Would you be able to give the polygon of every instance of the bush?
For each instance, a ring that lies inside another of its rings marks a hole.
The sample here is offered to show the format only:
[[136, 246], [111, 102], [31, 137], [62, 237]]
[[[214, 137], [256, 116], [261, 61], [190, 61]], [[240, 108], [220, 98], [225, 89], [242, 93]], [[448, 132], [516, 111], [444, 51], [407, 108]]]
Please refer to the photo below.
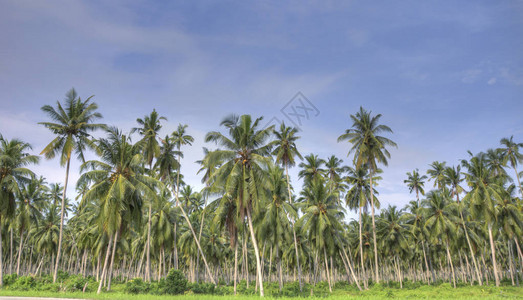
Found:
[[34, 278], [30, 276], [21, 276], [20, 278], [19, 276], [12, 286], [11, 285], [12, 289], [17, 290], [25, 291], [32, 290], [36, 287], [36, 282]]
[[65, 290], [69, 292], [83, 291], [83, 289], [85, 285], [89, 280], [81, 275], [72, 275], [64, 282], [65, 286]]
[[11, 285], [16, 282], [17, 278], [18, 278], [17, 274], [8, 274], [10, 275], [5, 275], [3, 279], [3, 284], [6, 286]]
[[189, 285], [189, 290], [195, 294], [214, 294], [215, 292], [215, 288], [214, 284], [210, 283], [194, 283]]
[[140, 294], [147, 293], [149, 290], [149, 284], [143, 281], [142, 278], [134, 278], [136, 279], [129, 280], [126, 284], [124, 289], [126, 293], [135, 294]]
[[169, 272], [167, 277], [165, 281], [165, 285], [164, 290], [166, 294], [170, 294], [172, 295], [179, 294], [183, 294], [187, 289], [187, 280], [184, 275], [180, 270], [171, 269]]

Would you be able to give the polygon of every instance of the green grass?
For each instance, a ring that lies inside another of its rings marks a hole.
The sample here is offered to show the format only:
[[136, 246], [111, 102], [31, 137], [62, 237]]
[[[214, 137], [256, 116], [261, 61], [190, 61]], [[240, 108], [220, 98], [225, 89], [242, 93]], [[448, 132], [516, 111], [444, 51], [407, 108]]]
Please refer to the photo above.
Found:
[[[425, 286], [409, 289], [389, 288], [381, 286], [376, 286], [369, 290], [361, 292], [350, 289], [349, 290], [343, 289], [334, 290], [327, 298], [332, 300], [351, 299], [443, 299], [479, 299], [483, 300], [494, 299], [523, 299], [523, 287], [504, 286], [499, 288], [492, 286], [485, 286], [481, 287], [477, 286], [462, 286], [454, 289], [447, 284], [442, 284], [438, 286]], [[146, 294], [138, 295], [134, 295], [126, 294], [120, 291], [104, 293], [98, 295], [95, 293], [57, 293], [41, 291], [17, 291], [5, 290], [0, 290], [0, 296], [21, 296], [44, 297], [78, 298], [93, 299], [127, 299], [136, 300], [155, 299], [159, 300], [176, 299], [192, 299], [215, 300], [235, 299], [239, 300], [256, 299], [260, 299], [257, 295], [220, 296], [214, 295], [188, 294], [177, 296], [155, 295]], [[269, 297], [265, 299], [302, 299], [304, 298], [278, 297]], [[115, 287], [117, 291], [119, 287]]]

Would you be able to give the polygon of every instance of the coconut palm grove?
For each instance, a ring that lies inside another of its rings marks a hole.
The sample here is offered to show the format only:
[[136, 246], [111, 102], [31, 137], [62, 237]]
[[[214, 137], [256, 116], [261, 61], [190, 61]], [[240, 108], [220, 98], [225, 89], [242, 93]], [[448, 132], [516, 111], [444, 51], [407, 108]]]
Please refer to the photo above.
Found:
[[0, 0], [0, 300], [40, 299], [203, 300], [304, 299], [523, 299], [523, 1], [448, 0], [358, 1], [336, 0], [181, 1], [171, 0]]
[[[39, 155], [30, 154], [30, 141], [0, 136], [1, 203], [0, 244], [0, 282], [4, 289], [36, 289], [40, 284], [52, 291], [86, 291], [106, 294], [117, 284], [127, 293], [202, 293], [278, 295], [328, 295], [336, 289], [364, 291], [377, 286], [392, 286], [398, 289], [445, 284], [454, 289], [460, 286], [519, 286], [523, 278], [521, 176], [518, 169], [523, 161], [523, 143], [510, 137], [501, 137], [499, 144], [478, 153], [471, 153], [456, 166], [435, 160], [424, 174], [417, 169], [405, 174], [404, 182], [415, 199], [403, 207], [380, 205], [380, 179], [392, 157], [389, 150], [396, 147], [393, 130], [386, 123], [386, 117], [362, 107], [349, 116], [352, 126], [339, 132], [338, 142], [345, 146], [349, 158], [300, 153], [300, 131], [284, 123], [263, 127], [263, 116], [229, 115], [205, 136], [205, 142], [216, 147], [205, 152], [197, 163], [204, 187], [200, 190], [184, 183], [180, 162], [185, 152], [190, 151], [194, 138], [187, 133], [188, 124], [180, 124], [176, 130], [162, 137], [158, 132], [168, 120], [155, 110], [136, 120], [136, 127], [121, 129], [104, 124], [102, 113], [93, 97], [81, 98], [72, 88], [61, 101], [40, 107], [48, 118], [36, 124], [50, 130], [54, 137]], [[44, 159], [51, 160], [63, 167], [64, 182], [50, 182], [30, 169]], [[75, 186], [69, 183], [70, 164], [80, 164], [81, 175]], [[291, 168], [298, 168], [302, 185], [288, 174]], [[65, 196], [67, 188], [77, 191], [74, 200]], [[357, 219], [346, 220], [345, 214], [350, 211], [357, 213]], [[86, 159], [87, 152], [92, 152], [94, 159]]]

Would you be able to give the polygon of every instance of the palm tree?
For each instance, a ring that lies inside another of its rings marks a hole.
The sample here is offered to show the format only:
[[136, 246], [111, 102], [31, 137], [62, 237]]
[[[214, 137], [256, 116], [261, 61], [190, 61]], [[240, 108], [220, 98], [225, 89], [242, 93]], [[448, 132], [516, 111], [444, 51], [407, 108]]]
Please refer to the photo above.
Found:
[[429, 165], [430, 169], [427, 170], [427, 174], [431, 176], [429, 177], [434, 180], [434, 187], [438, 187], [436, 188], [441, 189], [444, 187], [445, 183], [445, 176], [446, 162], [441, 162], [435, 161]]
[[[362, 228], [363, 224], [362, 217], [362, 210], [368, 211], [367, 210], [370, 199], [370, 182], [368, 170], [363, 166], [356, 169], [349, 167], [346, 179], [347, 183], [351, 186], [345, 197], [347, 207], [351, 209], [358, 210], [359, 222], [359, 244], [361, 269], [365, 277], [365, 272], [363, 250], [363, 243]], [[380, 204], [377, 198], [373, 200], [376, 208], [380, 209]], [[376, 176], [372, 180], [375, 181], [381, 179], [380, 177]], [[364, 279], [364, 286], [367, 290], [367, 281]], [[378, 192], [374, 190], [375, 195]]]
[[219, 149], [209, 153], [209, 160], [212, 165], [221, 165], [210, 177], [212, 183], [223, 187], [227, 196], [235, 199], [239, 212], [242, 217], [246, 215], [253, 245], [255, 252], [258, 281], [260, 289], [260, 296], [264, 295], [260, 255], [252, 221], [252, 213], [260, 210], [259, 204], [263, 188], [266, 184], [266, 173], [264, 169], [270, 161], [270, 144], [266, 144], [273, 132], [273, 126], [263, 129], [259, 129], [262, 116], [253, 121], [250, 115], [235, 116], [233, 115], [223, 120], [221, 124], [228, 130], [228, 137], [219, 132], [209, 132], [205, 137], [206, 142], [215, 142], [224, 147], [225, 151]]
[[39, 179], [34, 178], [28, 183], [24, 185], [19, 189], [17, 197], [20, 201], [15, 219], [16, 226], [20, 237], [19, 249], [18, 253], [17, 262], [16, 274], [20, 275], [20, 265], [22, 253], [22, 247], [24, 243], [24, 234], [30, 230], [35, 225], [41, 217], [41, 210], [43, 209], [46, 198], [45, 194], [47, 187], [44, 182], [44, 178], [40, 177]]
[[373, 179], [374, 174], [378, 168], [377, 166], [380, 162], [387, 167], [388, 163], [387, 159], [390, 158], [390, 154], [386, 146], [397, 147], [396, 143], [389, 139], [379, 135], [382, 133], [392, 133], [392, 131], [388, 126], [378, 123], [382, 115], [378, 113], [376, 116], [372, 116], [370, 111], [368, 112], [360, 106], [360, 111], [354, 115], [350, 116], [353, 123], [351, 128], [346, 130], [338, 139], [338, 142], [346, 140], [352, 144], [352, 147], [347, 154], [354, 153], [354, 160], [356, 167], [360, 167], [365, 164], [369, 170], [371, 209], [373, 233], [375, 260], [375, 278], [377, 283], [379, 283], [379, 273], [377, 243], [376, 236], [375, 213], [373, 185]]
[[326, 160], [325, 164], [326, 170], [325, 172], [328, 179], [331, 191], [336, 194], [338, 199], [339, 205], [341, 205], [340, 200], [340, 195], [346, 187], [342, 180], [342, 173], [346, 171], [346, 167], [342, 166], [343, 160], [340, 159], [333, 155]]
[[299, 178], [304, 178], [304, 185], [310, 184], [314, 180], [319, 177], [323, 177], [325, 173], [325, 169], [322, 168], [325, 164], [325, 160], [317, 158], [319, 157], [311, 153], [310, 155], [304, 157], [305, 161], [299, 164], [299, 166], [302, 170], [299, 173]]
[[[288, 174], [289, 167], [296, 166], [295, 157], [303, 159], [296, 146], [296, 142], [300, 137], [296, 135], [298, 130], [296, 128], [288, 127], [282, 122], [279, 131], [274, 130], [275, 138], [275, 148], [272, 153], [275, 157], [277, 163], [281, 164], [285, 169], [286, 178], [288, 194], [288, 198], [292, 206], [292, 195], [291, 191], [289, 173]], [[291, 218], [295, 251], [296, 255], [296, 260], [300, 290], [302, 292], [302, 279], [296, 234], [294, 224], [296, 220], [295, 218]]]
[[[143, 148], [142, 151], [145, 161], [149, 166], [149, 170], [153, 175], [152, 165], [153, 159], [160, 155], [160, 146], [157, 139], [158, 134], [162, 127], [160, 123], [163, 119], [164, 121], [168, 120], [164, 116], [159, 116], [154, 108], [150, 115], [146, 115], [143, 119], [139, 118], [136, 121], [141, 127], [132, 128], [131, 133], [138, 131], [142, 137], [141, 144]], [[147, 244], [145, 278], [146, 281], [150, 281], [150, 259], [151, 229], [152, 207], [152, 199], [149, 199], [149, 205], [147, 231]]]
[[322, 178], [316, 178], [303, 190], [301, 194], [304, 201], [306, 202], [302, 203], [304, 215], [297, 221], [297, 226], [302, 228], [304, 232], [307, 232], [309, 240], [314, 243], [314, 247], [316, 251], [316, 255], [320, 257], [323, 251], [326, 272], [329, 285], [329, 289], [332, 293], [332, 282], [329, 273], [327, 255], [327, 250], [334, 250], [335, 242], [339, 232], [343, 230], [340, 221], [343, 217], [342, 208], [337, 205], [337, 200], [334, 194], [329, 193]]
[[415, 191], [418, 204], [419, 205], [420, 203], [419, 194], [423, 195], [425, 194], [424, 187], [424, 182], [427, 178], [427, 176], [425, 175], [420, 176], [418, 169], [416, 169], [411, 172], [413, 173], [407, 172], [407, 176], [408, 178], [403, 182], [406, 183], [409, 188], [409, 192], [411, 193]]
[[457, 208], [455, 203], [450, 203], [450, 194], [446, 189], [442, 190], [434, 191], [428, 194], [426, 203], [427, 205], [427, 218], [425, 225], [429, 231], [431, 237], [442, 240], [445, 244], [447, 254], [447, 258], [451, 269], [453, 285], [456, 289], [456, 281], [454, 268], [449, 248], [450, 240], [456, 236], [456, 225], [457, 221], [455, 216], [455, 212]]
[[3, 266], [2, 241], [2, 226], [5, 219], [13, 217], [16, 208], [15, 197], [20, 188], [20, 184], [28, 183], [33, 176], [34, 178], [34, 173], [25, 167], [29, 165], [39, 163], [39, 158], [26, 152], [32, 148], [29, 144], [16, 139], [10, 140], [5, 139], [0, 134], [0, 287], [3, 286]]
[[67, 190], [71, 156], [74, 151], [80, 161], [85, 162], [84, 154], [85, 148], [92, 145], [90, 133], [98, 129], [106, 128], [104, 124], [93, 123], [98, 119], [103, 117], [98, 111], [97, 113], [98, 105], [90, 100], [95, 96], [91, 96], [84, 101], [79, 97], [73, 87], [66, 95], [65, 108], [58, 100], [56, 109], [47, 104], [41, 108], [52, 120], [52, 122], [40, 122], [40, 124], [51, 130], [56, 137], [39, 153], [44, 155], [46, 159], [53, 159], [55, 156], [60, 155], [60, 166], [66, 166], [66, 171], [63, 196], [62, 197], [60, 229], [58, 248], [53, 277], [53, 283], [56, 283], [58, 268], [61, 256], [61, 250], [63, 231], [65, 200]]
[[403, 287], [402, 283], [403, 281], [401, 271], [400, 257], [401, 257], [403, 253], [407, 252], [408, 247], [407, 230], [401, 219], [399, 210], [394, 206], [390, 206], [382, 212], [378, 224], [378, 232], [380, 236], [381, 247], [387, 257], [392, 257], [393, 263], [396, 267], [397, 271], [396, 271], [400, 284], [400, 288]]
[[[108, 137], [100, 139], [97, 143], [97, 147], [101, 155], [101, 161], [93, 160], [85, 162], [81, 167], [82, 171], [88, 170], [78, 180], [79, 185], [84, 183], [91, 184], [91, 188], [87, 191], [82, 199], [80, 206], [82, 209], [87, 203], [95, 202], [100, 209], [97, 218], [99, 226], [109, 238], [105, 260], [102, 272], [102, 277], [97, 291], [100, 293], [104, 279], [108, 277], [108, 289], [110, 289], [110, 283], [112, 268], [107, 269], [110, 256], [112, 266], [115, 254], [115, 247], [119, 234], [125, 229], [128, 224], [141, 220], [141, 213], [142, 203], [147, 199], [154, 200], [157, 196], [154, 188], [162, 186], [159, 181], [143, 173], [142, 163], [143, 159], [141, 153], [144, 146], [139, 142], [134, 145], [130, 143], [130, 138], [115, 128], [107, 129]], [[113, 247], [113, 251], [111, 255], [111, 247]]]
[[492, 231], [493, 226], [497, 216], [496, 215], [495, 203], [503, 201], [500, 194], [502, 189], [498, 184], [498, 182], [487, 166], [486, 158], [484, 153], [480, 153], [469, 160], [462, 160], [462, 165], [468, 170], [465, 174], [466, 179], [471, 191], [464, 197], [464, 201], [470, 201], [470, 207], [472, 215], [476, 218], [484, 220], [488, 230], [493, 265], [496, 284], [498, 287], [500, 282], [497, 269], [496, 254]]
[[523, 149], [523, 143], [517, 143], [513, 141], [513, 135], [509, 138], [502, 138], [500, 142], [504, 147], [501, 150], [504, 157], [505, 163], [510, 163], [510, 165], [513, 169], [516, 174], [516, 177], [520, 191], [523, 197], [523, 190], [520, 179], [517, 169], [518, 164], [523, 162], [523, 155], [518, 151], [521, 146]]

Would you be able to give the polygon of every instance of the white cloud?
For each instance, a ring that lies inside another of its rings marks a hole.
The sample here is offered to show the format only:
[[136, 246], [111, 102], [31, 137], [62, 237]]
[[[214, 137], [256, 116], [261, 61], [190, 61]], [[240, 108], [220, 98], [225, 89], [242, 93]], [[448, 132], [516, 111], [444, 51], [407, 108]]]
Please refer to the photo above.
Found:
[[490, 85], [494, 85], [496, 82], [497, 81], [496, 77], [492, 77], [492, 78], [488, 80], [487, 84]]

